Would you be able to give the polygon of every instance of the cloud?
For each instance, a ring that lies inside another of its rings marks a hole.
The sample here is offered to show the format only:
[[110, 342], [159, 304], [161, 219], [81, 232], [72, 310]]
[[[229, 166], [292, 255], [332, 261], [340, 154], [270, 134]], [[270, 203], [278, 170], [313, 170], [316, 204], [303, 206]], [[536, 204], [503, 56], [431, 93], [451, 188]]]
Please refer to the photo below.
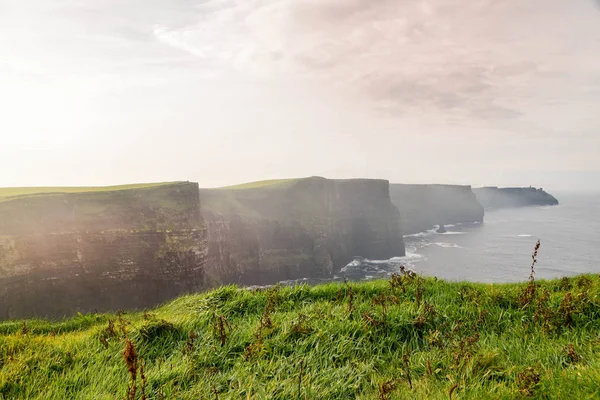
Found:
[[153, 34], [160, 42], [170, 46], [184, 51], [192, 55], [205, 59], [207, 58], [203, 51], [187, 43], [186, 35], [186, 31], [171, 31], [163, 26], [157, 25], [153, 27]]
[[278, 75], [316, 79], [345, 93], [368, 98], [375, 106], [401, 113], [416, 110], [488, 119], [510, 119], [520, 117], [527, 106], [510, 94], [526, 89], [532, 92], [547, 81], [541, 70], [560, 72], [562, 52], [576, 60], [580, 55], [564, 31], [540, 28], [561, 22], [563, 11], [558, 1], [532, 0], [526, 3], [512, 0], [467, 2], [455, 0], [213, 0], [202, 3], [196, 10], [196, 21], [183, 27], [156, 26], [153, 33], [159, 41], [186, 52], [241, 71], [269, 76]]

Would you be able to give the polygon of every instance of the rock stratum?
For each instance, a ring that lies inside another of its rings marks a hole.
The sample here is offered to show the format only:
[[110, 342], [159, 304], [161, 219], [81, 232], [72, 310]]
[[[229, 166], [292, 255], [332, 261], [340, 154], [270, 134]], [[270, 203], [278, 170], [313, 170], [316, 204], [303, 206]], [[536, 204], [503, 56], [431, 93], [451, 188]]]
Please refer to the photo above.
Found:
[[401, 219], [401, 227], [403, 235], [416, 233], [431, 229], [438, 225], [447, 225], [461, 223], [483, 222], [484, 210], [482, 206], [477, 200], [470, 186], [448, 185], [390, 184], [390, 194], [392, 201], [399, 210]]
[[77, 193], [50, 193], [0, 199], [0, 320], [35, 316], [60, 317], [74, 313], [150, 307], [182, 294], [230, 283], [253, 285], [271, 284], [281, 280], [309, 277], [330, 277], [357, 256], [369, 258], [387, 258], [404, 255], [404, 246], [400, 231], [400, 214], [391, 201], [388, 182], [383, 180], [332, 180], [315, 177], [220, 189], [200, 189], [196, 183], [183, 182], [135, 189]]
[[485, 187], [483, 188], [477, 188], [473, 190], [479, 202], [483, 205], [485, 209], [493, 209], [515, 207], [538, 206], [550, 206], [559, 204], [558, 200], [553, 196], [540, 188], [529, 187], [525, 188], [509, 188]]

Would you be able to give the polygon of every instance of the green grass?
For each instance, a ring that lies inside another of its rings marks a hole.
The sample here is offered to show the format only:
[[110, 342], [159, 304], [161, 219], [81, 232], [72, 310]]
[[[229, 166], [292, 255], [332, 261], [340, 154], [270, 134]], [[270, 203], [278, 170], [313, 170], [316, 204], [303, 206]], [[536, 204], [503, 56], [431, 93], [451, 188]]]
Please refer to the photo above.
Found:
[[51, 194], [74, 193], [104, 192], [139, 189], [143, 189], [166, 185], [170, 185], [179, 182], [163, 182], [161, 183], [154, 183], [134, 184], [114, 186], [86, 187], [14, 187], [0, 188], [0, 201], [10, 199]]
[[[202, 201], [202, 206], [203, 210], [226, 215], [235, 215], [250, 219], [285, 219], [290, 216], [289, 209], [281, 200], [281, 196], [285, 196], [285, 191], [301, 181], [311, 179], [311, 178], [293, 178], [289, 179], [269, 180], [246, 183], [213, 189], [201, 189], [200, 194]], [[295, 205], [303, 209], [314, 203], [313, 198], [309, 204], [302, 204], [296, 201]]]
[[245, 183], [231, 186], [221, 187], [217, 190], [233, 190], [250, 189], [261, 188], [295, 182], [307, 178], [293, 178], [289, 179], [281, 179], [267, 180], [252, 182]]
[[138, 362], [135, 399], [142, 399], [142, 386], [148, 399], [449, 399], [513, 399], [522, 397], [568, 399], [600, 398], [600, 277], [595, 274], [560, 280], [537, 282], [534, 296], [525, 301], [526, 283], [494, 285], [446, 282], [434, 278], [418, 279], [402, 278], [394, 285], [387, 281], [278, 288], [267, 291], [250, 291], [228, 286], [203, 294], [185, 296], [148, 313], [127, 313], [123, 315], [84, 315], [58, 322], [35, 320], [0, 323], [0, 399], [125, 399], [130, 377], [123, 355], [128, 336], [144, 366], [145, 383], [140, 379]]

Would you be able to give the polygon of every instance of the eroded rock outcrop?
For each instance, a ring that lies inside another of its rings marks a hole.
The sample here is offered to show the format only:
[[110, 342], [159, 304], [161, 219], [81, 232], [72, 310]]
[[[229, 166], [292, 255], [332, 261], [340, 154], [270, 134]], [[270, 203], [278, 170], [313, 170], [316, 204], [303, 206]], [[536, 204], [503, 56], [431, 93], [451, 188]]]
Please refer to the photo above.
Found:
[[306, 178], [253, 188], [235, 189], [199, 189], [196, 183], [177, 183], [142, 189], [69, 194], [61, 193], [0, 200], [0, 319], [40, 316], [59, 317], [73, 313], [149, 307], [182, 294], [228, 283], [255, 284], [272, 284], [280, 280], [307, 277], [329, 277], [357, 256], [380, 259], [404, 255], [404, 247], [399, 230], [399, 213], [390, 200], [388, 182], [379, 180], [331, 180], [320, 178]]
[[445, 225], [461, 223], [482, 222], [484, 217], [484, 210], [477, 200], [470, 186], [447, 185], [390, 184], [390, 194], [392, 201], [400, 211], [402, 234], [412, 234], [431, 229], [438, 225]]
[[532, 187], [522, 188], [509, 188], [486, 187], [482, 188], [477, 188], [473, 190], [479, 202], [487, 209], [492, 209], [512, 207], [537, 206], [543, 206], [558, 205], [559, 203], [556, 198], [543, 190]]

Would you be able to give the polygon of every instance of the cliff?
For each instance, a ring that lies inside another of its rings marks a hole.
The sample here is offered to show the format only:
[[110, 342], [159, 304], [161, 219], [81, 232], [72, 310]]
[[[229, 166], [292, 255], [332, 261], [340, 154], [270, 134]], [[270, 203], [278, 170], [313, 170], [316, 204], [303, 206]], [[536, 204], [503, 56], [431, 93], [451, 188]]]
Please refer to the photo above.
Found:
[[186, 182], [119, 190], [27, 194], [0, 198], [0, 319], [34, 316], [58, 317], [81, 312], [150, 307], [183, 293], [192, 292], [223, 284], [271, 284], [280, 280], [307, 277], [328, 277], [351, 261], [354, 256], [385, 258], [404, 255], [404, 247], [398, 227], [399, 213], [390, 200], [387, 181], [369, 180], [334, 181], [321, 178], [308, 178], [221, 189], [199, 189], [197, 184]]
[[204, 269], [206, 245], [206, 234], [199, 212], [198, 185], [193, 183], [176, 183], [140, 189], [71, 193], [48, 193], [4, 198], [0, 203], [0, 319], [28, 316], [59, 316], [72, 314], [76, 311], [98, 311], [144, 307], [162, 302], [184, 292], [196, 290], [204, 286]]
[[356, 256], [383, 259], [404, 255], [404, 246], [399, 229], [399, 213], [390, 200], [388, 182], [381, 180], [332, 180], [316, 177], [303, 179], [265, 183], [258, 187], [248, 186], [200, 191], [201, 213], [208, 229], [208, 243], [207, 276], [219, 283], [230, 282], [263, 285], [283, 280], [307, 277], [328, 277], [345, 266]]
[[486, 209], [490, 209], [512, 207], [535, 206], [539, 206], [558, 205], [559, 203], [556, 198], [543, 190], [532, 187], [524, 188], [509, 188], [486, 187], [473, 189], [478, 200]]
[[390, 184], [390, 191], [391, 200], [399, 210], [400, 214], [402, 231], [403, 234], [412, 234], [431, 229], [436, 225], [475, 222], [483, 222], [484, 209], [478, 202], [470, 186], [446, 185], [424, 185], [402, 184]]

